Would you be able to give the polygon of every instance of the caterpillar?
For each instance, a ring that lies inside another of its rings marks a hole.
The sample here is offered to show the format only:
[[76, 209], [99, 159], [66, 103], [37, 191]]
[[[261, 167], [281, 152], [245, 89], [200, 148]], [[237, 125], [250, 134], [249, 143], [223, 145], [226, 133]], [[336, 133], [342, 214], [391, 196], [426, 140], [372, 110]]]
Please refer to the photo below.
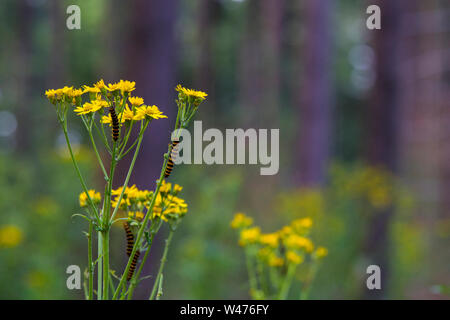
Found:
[[[124, 222], [124, 227], [126, 235], [127, 243], [126, 252], [128, 256], [131, 256], [134, 244], [134, 236], [131, 230], [130, 226], [128, 222]], [[136, 267], [140, 254], [139, 250], [138, 252], [137, 250], [134, 256], [129, 270], [127, 276], [127, 281], [131, 280], [132, 277], [136, 268]]]
[[178, 150], [177, 145], [178, 145], [180, 141], [173, 141], [172, 144], [171, 152], [169, 157], [165, 171], [165, 173], [164, 177], [167, 178], [169, 177], [173, 169], [174, 164], [173, 160], [177, 158], [176, 157], [178, 154]]
[[117, 115], [113, 106], [111, 106], [109, 110], [111, 118], [112, 126], [112, 139], [115, 141], [117, 141], [119, 136], [119, 121]]

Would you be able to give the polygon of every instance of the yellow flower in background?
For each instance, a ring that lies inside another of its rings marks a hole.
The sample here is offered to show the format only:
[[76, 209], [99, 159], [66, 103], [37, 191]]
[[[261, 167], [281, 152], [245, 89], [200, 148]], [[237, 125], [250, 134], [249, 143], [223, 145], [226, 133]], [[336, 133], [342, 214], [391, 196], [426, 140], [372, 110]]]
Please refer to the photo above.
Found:
[[0, 249], [1, 247], [10, 248], [15, 247], [21, 243], [23, 239], [23, 234], [22, 230], [18, 227], [14, 225], [5, 225], [0, 228]]
[[244, 229], [242, 230], [240, 234], [240, 238], [239, 243], [241, 246], [245, 246], [246, 245], [255, 243], [259, 240], [260, 234], [260, 228], [258, 227], [252, 227], [254, 228]]
[[318, 247], [315, 252], [314, 251], [313, 257], [317, 259], [320, 259], [328, 255], [328, 250], [324, 247]]
[[284, 244], [285, 244], [287, 248], [294, 249], [303, 249], [307, 252], [309, 253], [313, 251], [314, 247], [314, 246], [311, 240], [305, 237], [300, 236], [295, 234], [291, 234], [284, 240]]
[[128, 217], [134, 219], [138, 220], [142, 220], [144, 218], [145, 214], [142, 212], [138, 211], [130, 212], [132, 211], [128, 212]]
[[274, 254], [270, 256], [268, 261], [268, 265], [272, 267], [280, 267], [284, 265], [284, 259], [276, 256]]
[[252, 218], [245, 215], [245, 214], [238, 212], [240, 213], [236, 213], [233, 219], [230, 224], [233, 229], [245, 228], [250, 226], [253, 224], [253, 220]]
[[162, 113], [158, 108], [156, 105], [151, 106], [147, 106], [143, 105], [143, 106], [137, 108], [136, 111], [136, 115], [135, 120], [141, 120], [147, 117], [147, 118], [154, 119], [167, 118], [167, 116]]
[[179, 83], [175, 89], [177, 91], [183, 95], [187, 96], [185, 97], [190, 97], [197, 98], [202, 100], [206, 99], [207, 95], [205, 92], [193, 90], [194, 89], [189, 89], [182, 87]]
[[132, 106], [138, 107], [144, 104], [144, 99], [140, 97], [129, 97], [129, 99], [128, 99]]
[[279, 234], [275, 233], [271, 233], [267, 234], [263, 234], [260, 236], [260, 240], [261, 244], [266, 245], [270, 247], [274, 248], [278, 247], [279, 241]]
[[301, 264], [304, 260], [304, 258], [303, 257], [299, 255], [295, 252], [291, 250], [288, 250], [286, 254], [286, 260], [291, 263], [296, 264]]
[[285, 226], [280, 230], [278, 232], [280, 236], [280, 237], [284, 238], [288, 236], [294, 232], [291, 226]]
[[[89, 195], [94, 204], [99, 204], [101, 201], [101, 196], [100, 192], [96, 192], [95, 190], [91, 189], [92, 190], [88, 190]], [[79, 196], [79, 201], [80, 207], [87, 207], [88, 205], [88, 198], [85, 192], [82, 192]]]
[[30, 288], [36, 289], [40, 289], [44, 287], [48, 281], [47, 277], [43, 272], [39, 271], [32, 271], [27, 275], [26, 280], [27, 283]]

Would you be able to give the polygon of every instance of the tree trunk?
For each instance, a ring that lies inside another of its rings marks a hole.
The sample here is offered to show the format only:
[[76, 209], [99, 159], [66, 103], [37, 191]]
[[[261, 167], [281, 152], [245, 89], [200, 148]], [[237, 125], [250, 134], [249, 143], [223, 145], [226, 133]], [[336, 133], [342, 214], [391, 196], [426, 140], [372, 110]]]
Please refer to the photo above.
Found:
[[331, 32], [333, 31], [331, 16], [333, 8], [333, 1], [327, 0], [307, 0], [304, 4], [304, 16], [305, 22], [302, 26], [302, 31], [306, 36], [302, 53], [302, 65], [300, 85], [297, 89], [298, 94], [297, 99], [299, 107], [299, 136], [295, 145], [297, 150], [296, 157], [298, 165], [295, 169], [295, 173], [297, 184], [309, 186], [316, 186], [324, 182], [330, 151], [330, 129], [331, 115], [334, 102], [333, 92], [332, 46]]

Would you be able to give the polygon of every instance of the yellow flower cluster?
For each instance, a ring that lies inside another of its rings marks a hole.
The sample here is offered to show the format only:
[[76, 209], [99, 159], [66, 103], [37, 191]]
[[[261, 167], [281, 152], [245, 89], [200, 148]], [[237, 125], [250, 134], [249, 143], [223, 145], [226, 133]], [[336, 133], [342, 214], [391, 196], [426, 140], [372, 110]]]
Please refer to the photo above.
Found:
[[[89, 196], [95, 205], [99, 204], [101, 201], [101, 196], [100, 192], [94, 191], [96, 190], [90, 189], [92, 190], [88, 190], [88, 192]], [[79, 203], [80, 207], [88, 207], [89, 203], [89, 201], [86, 193], [84, 192], [82, 192], [79, 196]]]
[[18, 227], [14, 225], [6, 225], [0, 228], [0, 248], [4, 247], [6, 248], [10, 248], [15, 247], [21, 243], [23, 239], [23, 234], [22, 230]]
[[189, 102], [195, 104], [193, 105], [198, 105], [206, 99], [207, 95], [205, 92], [201, 91], [197, 91], [192, 89], [188, 89], [183, 87], [179, 84], [175, 89], [179, 94], [179, 98], [180, 100]]
[[[116, 99], [117, 103], [117, 108], [116, 112], [121, 123], [128, 121], [134, 121], [167, 118], [158, 108], [156, 105], [148, 106], [144, 105], [144, 98], [136, 97], [131, 97], [130, 93], [135, 90], [135, 82], [124, 80], [106, 85], [102, 79], [92, 86], [84, 85], [82, 89], [76, 89], [66, 86], [60, 89], [50, 89], [45, 92], [46, 96], [52, 104], [65, 102], [75, 106], [74, 112], [79, 115], [91, 115], [98, 112], [102, 115], [101, 123], [111, 124], [111, 117], [109, 113], [105, 115], [103, 109], [108, 107], [113, 106], [112, 102], [107, 102]], [[89, 94], [90, 101], [82, 103], [82, 94]], [[131, 107], [125, 102], [127, 97]]]
[[234, 217], [231, 223], [231, 227], [239, 230], [239, 245], [246, 247], [251, 247], [257, 250], [257, 258], [266, 264], [271, 267], [280, 267], [286, 264], [300, 264], [304, 262], [307, 257], [313, 260], [321, 259], [327, 255], [327, 249], [323, 247], [319, 247], [314, 251], [315, 246], [312, 241], [308, 236], [313, 223], [312, 219], [308, 217], [294, 220], [288, 225], [282, 227], [279, 231], [271, 233], [262, 233], [260, 228], [253, 225], [253, 219], [242, 213], [237, 213]]
[[[155, 200], [155, 204], [153, 208], [153, 218], [160, 217], [163, 221], [170, 222], [174, 221], [184, 216], [187, 212], [187, 205], [185, 201], [177, 196], [182, 189], [182, 187], [177, 184], [173, 184], [163, 181], [158, 194]], [[119, 208], [127, 213], [129, 218], [140, 220], [144, 217], [144, 211], [148, 210], [153, 197], [153, 191], [144, 190], [140, 190], [134, 185], [125, 189]], [[117, 204], [123, 189], [124, 188], [120, 187], [112, 191], [112, 198], [111, 203], [114, 208]]]

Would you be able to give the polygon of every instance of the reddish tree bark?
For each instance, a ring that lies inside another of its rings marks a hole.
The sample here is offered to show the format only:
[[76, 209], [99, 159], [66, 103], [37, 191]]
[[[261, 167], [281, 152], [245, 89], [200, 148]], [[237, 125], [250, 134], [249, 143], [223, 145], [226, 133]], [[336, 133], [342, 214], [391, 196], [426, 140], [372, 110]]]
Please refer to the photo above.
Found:
[[297, 89], [297, 96], [299, 115], [299, 136], [295, 144], [297, 151], [296, 157], [298, 165], [295, 170], [297, 184], [313, 186], [323, 183], [327, 169], [330, 152], [330, 127], [331, 115], [334, 102], [333, 92], [332, 45], [331, 33], [333, 29], [331, 17], [333, 1], [327, 0], [309, 0], [304, 2], [304, 23], [301, 30], [306, 36], [301, 55], [302, 65], [300, 85]]

